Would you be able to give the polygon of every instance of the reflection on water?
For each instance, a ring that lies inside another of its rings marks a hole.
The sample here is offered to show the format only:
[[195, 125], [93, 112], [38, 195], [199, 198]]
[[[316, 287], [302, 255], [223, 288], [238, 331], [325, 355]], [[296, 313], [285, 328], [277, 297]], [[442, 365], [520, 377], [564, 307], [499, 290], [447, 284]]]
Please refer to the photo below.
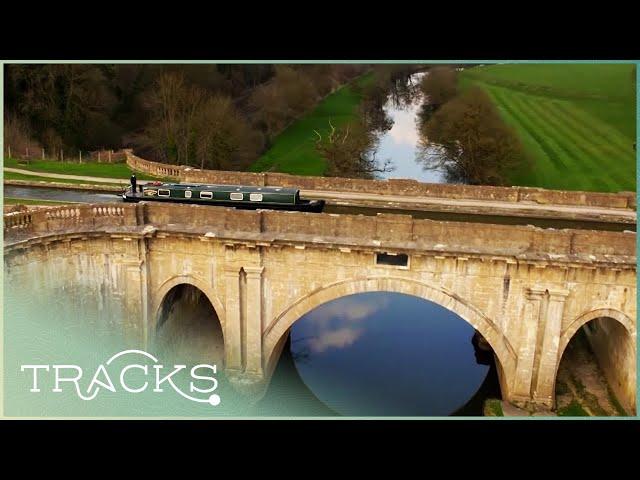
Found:
[[291, 353], [300, 376], [310, 391], [330, 409], [341, 415], [356, 416], [432, 416], [458, 414], [480, 414], [481, 401], [473, 408], [468, 404], [479, 394], [482, 398], [495, 390], [495, 374], [488, 378], [493, 363], [481, 354], [477, 354], [472, 341], [475, 332], [472, 326], [453, 313], [436, 304], [403, 294], [376, 292], [350, 296], [325, 304], [301, 318], [291, 329]]
[[377, 158], [382, 160], [391, 159], [394, 170], [381, 174], [381, 178], [396, 178], [415, 179], [419, 181], [433, 183], [445, 183], [444, 175], [441, 171], [424, 170], [423, 164], [417, 160], [419, 137], [417, 122], [419, 112], [423, 99], [419, 89], [420, 81], [426, 73], [422, 72], [409, 76], [406, 93], [399, 98], [392, 91], [383, 109], [393, 122], [392, 128], [379, 137], [379, 146], [377, 150]]

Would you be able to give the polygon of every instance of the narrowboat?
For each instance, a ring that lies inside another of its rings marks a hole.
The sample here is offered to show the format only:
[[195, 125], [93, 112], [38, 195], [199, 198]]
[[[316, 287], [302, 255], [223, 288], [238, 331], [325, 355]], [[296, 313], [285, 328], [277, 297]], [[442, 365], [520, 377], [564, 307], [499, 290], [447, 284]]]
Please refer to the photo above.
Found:
[[312, 212], [322, 212], [325, 204], [325, 200], [315, 200], [301, 199], [299, 189], [292, 188], [228, 185], [196, 184], [153, 182], [137, 185], [135, 178], [131, 178], [131, 183], [123, 193], [122, 198], [126, 202], [153, 201], [221, 206], [245, 209], [265, 209], [288, 210]]

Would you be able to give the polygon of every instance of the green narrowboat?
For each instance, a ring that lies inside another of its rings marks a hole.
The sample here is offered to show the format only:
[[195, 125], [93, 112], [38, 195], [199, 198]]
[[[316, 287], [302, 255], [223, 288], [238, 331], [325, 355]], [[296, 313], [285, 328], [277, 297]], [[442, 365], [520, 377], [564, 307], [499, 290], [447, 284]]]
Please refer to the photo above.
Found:
[[154, 201], [210, 205], [250, 209], [270, 209], [321, 212], [325, 204], [325, 200], [309, 200], [301, 199], [299, 189], [292, 188], [228, 185], [194, 184], [153, 182], [137, 185], [136, 180], [132, 177], [130, 186], [123, 192], [122, 197], [125, 202]]

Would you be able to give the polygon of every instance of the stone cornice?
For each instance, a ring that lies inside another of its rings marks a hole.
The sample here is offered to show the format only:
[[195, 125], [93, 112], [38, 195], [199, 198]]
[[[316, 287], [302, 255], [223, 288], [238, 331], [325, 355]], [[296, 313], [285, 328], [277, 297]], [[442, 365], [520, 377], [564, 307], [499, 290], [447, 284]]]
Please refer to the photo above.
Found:
[[536, 227], [464, 223], [413, 219], [409, 216], [380, 214], [376, 216], [317, 214], [260, 210], [254, 211], [239, 211], [232, 209], [212, 209], [202, 206], [143, 204], [110, 204], [61, 207], [32, 212], [22, 212], [5, 215], [5, 253], [39, 244], [72, 239], [84, 236], [107, 236], [112, 238], [145, 239], [173, 237], [192, 238], [207, 242], [221, 242], [235, 248], [283, 247], [333, 249], [342, 251], [385, 252], [476, 258], [486, 261], [503, 261], [509, 263], [524, 263], [542, 267], [550, 266], [630, 269], [636, 266], [636, 232], [621, 232], [541, 229]]

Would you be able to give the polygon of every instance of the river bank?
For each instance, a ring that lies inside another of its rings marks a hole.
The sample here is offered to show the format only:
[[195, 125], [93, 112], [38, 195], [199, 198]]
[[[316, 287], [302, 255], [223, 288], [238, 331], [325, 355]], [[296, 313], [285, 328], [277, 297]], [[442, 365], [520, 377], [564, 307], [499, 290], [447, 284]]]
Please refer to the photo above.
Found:
[[301, 175], [323, 175], [326, 165], [324, 159], [316, 152], [314, 130], [324, 132], [328, 130], [330, 121], [335, 127], [341, 126], [356, 118], [357, 109], [362, 99], [362, 94], [358, 91], [373, 79], [373, 73], [368, 73], [341, 87], [321, 101], [312, 111], [295, 121], [279, 135], [275, 139], [271, 148], [252, 164], [248, 171], [254, 172], [273, 171]]

